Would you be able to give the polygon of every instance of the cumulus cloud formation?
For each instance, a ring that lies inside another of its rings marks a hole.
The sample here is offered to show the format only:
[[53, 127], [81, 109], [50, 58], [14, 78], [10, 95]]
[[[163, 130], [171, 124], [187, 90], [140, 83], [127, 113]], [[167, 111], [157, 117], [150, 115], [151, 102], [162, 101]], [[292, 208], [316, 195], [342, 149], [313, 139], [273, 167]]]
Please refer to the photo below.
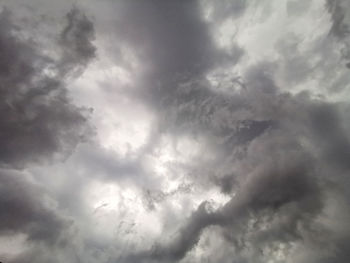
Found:
[[347, 246], [350, 240], [349, 180], [350, 164], [349, 46], [350, 6], [346, 0], [311, 1], [307, 3], [301, 0], [275, 1], [208, 0], [174, 1], [147, 0], [143, 1], [64, 1], [58, 4], [37, 0], [27, 2], [17, 0], [10, 3], [2, 3], [0, 30], [0, 65], [1, 111], [0, 138], [2, 146], [0, 153], [0, 260], [7, 262], [121, 262], [125, 263], [190, 262], [294, 262], [348, 262], [350, 258]]

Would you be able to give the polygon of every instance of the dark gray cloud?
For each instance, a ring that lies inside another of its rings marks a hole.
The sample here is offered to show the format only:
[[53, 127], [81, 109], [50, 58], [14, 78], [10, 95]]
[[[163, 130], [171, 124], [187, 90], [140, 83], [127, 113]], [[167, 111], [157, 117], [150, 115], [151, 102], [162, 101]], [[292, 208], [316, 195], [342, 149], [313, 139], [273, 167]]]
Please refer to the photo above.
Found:
[[210, 27], [203, 18], [203, 11], [198, 1], [181, 1], [177, 2], [165, 1], [131, 2], [127, 1], [119, 1], [114, 7], [117, 13], [114, 31], [118, 42], [115, 50], [117, 54], [123, 53], [123, 49], [132, 49], [140, 63], [143, 72], [140, 82], [143, 99], [151, 99], [152, 107], [162, 103], [167, 103], [165, 99], [171, 99], [177, 90], [181, 81], [192, 79], [201, 76], [216, 65], [234, 64], [242, 55], [243, 51], [237, 46], [228, 52], [217, 48], [211, 36]]
[[[55, 201], [51, 200], [45, 188], [29, 180], [30, 174], [21, 170], [33, 165], [62, 159], [72, 152], [77, 144], [87, 139], [92, 133], [92, 129], [87, 122], [89, 113], [88, 109], [75, 106], [70, 99], [67, 86], [71, 80], [70, 75], [75, 71], [81, 71], [95, 55], [95, 49], [92, 43], [94, 32], [93, 24], [77, 8], [73, 8], [67, 15], [67, 24], [61, 32], [57, 32], [58, 38], [52, 40], [52, 44], [55, 48], [56, 55], [48, 53], [40, 49], [30, 35], [17, 24], [12, 13], [12, 9], [4, 7], [0, 14], [0, 92], [1, 96], [0, 103], [0, 139], [2, 147], [0, 155], [0, 197], [0, 236], [7, 236], [24, 234], [29, 255], [12, 262], [33, 262], [38, 256], [31, 252], [33, 246], [37, 246], [44, 250], [48, 247], [65, 246], [69, 240], [69, 229], [72, 222], [55, 210]], [[40, 262], [48, 262], [47, 259]]]
[[327, 3], [327, 7], [331, 15], [333, 25], [332, 25], [330, 33], [334, 34], [335, 36], [340, 38], [344, 38], [350, 33], [349, 28], [345, 21], [344, 20], [347, 10], [343, 8], [343, 1], [333, 0], [328, 0]]
[[326, 2], [326, 6], [331, 16], [332, 25], [331, 28], [330, 33], [343, 43], [343, 46], [341, 50], [344, 59], [349, 60], [350, 58], [350, 29], [349, 8], [349, 4], [347, 1], [335, 0], [329, 0]]
[[64, 64], [59, 66], [63, 68], [63, 73], [66, 74], [75, 69], [78, 65], [85, 66], [95, 55], [96, 48], [92, 43], [95, 37], [94, 26], [92, 22], [87, 18], [85, 14], [80, 11], [76, 6], [66, 15], [67, 24], [63, 30], [60, 37], [60, 43], [63, 47], [63, 57], [61, 63]]
[[[70, 101], [64, 81], [67, 73], [73, 70], [72, 66], [76, 67], [87, 61], [93, 56], [95, 50], [91, 47], [90, 38], [79, 38], [80, 43], [74, 43], [78, 40], [77, 35], [83, 36], [92, 34], [93, 27], [86, 22], [86, 18], [75, 9], [70, 14], [70, 20], [62, 35], [63, 62], [68, 56], [71, 61], [62, 63], [40, 53], [40, 50], [36, 50], [35, 45], [30, 39], [26, 39], [11, 21], [11, 10], [4, 9], [1, 14], [1, 38], [0, 45], [1, 59], [0, 74], [1, 96], [1, 132], [0, 139], [2, 143], [1, 160], [2, 166], [20, 166], [29, 161], [40, 161], [41, 158], [56, 152], [65, 152], [69, 153], [74, 146], [83, 139], [87, 130], [86, 122], [88, 110], [74, 106]], [[91, 48], [83, 52], [75, 49], [82, 47], [80, 42], [88, 41], [86, 46]], [[75, 26], [80, 21], [83, 25]], [[87, 28], [83, 27], [87, 24]]]
[[0, 215], [1, 221], [0, 230], [1, 234], [22, 233], [26, 234], [29, 240], [38, 241], [42, 241], [51, 244], [59, 242], [60, 236], [64, 234], [64, 229], [69, 225], [68, 221], [56, 214], [54, 210], [44, 204], [44, 197], [38, 194], [39, 193], [44, 194], [43, 190], [27, 181], [24, 174], [17, 172], [1, 169], [1, 188], [0, 195], [2, 196], [0, 204]]
[[138, 50], [143, 61], [150, 67], [149, 71], [154, 74], [159, 78], [169, 80], [179, 75], [182, 77], [186, 73], [193, 75], [200, 73], [215, 61], [212, 59], [217, 51], [213, 47], [214, 43], [211, 40], [207, 26], [201, 17], [201, 10], [198, 1], [181, 1], [177, 3], [169, 1], [150, 1], [147, 3], [122, 1], [118, 11], [120, 24], [116, 25], [117, 33], [121, 41], [125, 41], [129, 44], [134, 45], [135, 50]]

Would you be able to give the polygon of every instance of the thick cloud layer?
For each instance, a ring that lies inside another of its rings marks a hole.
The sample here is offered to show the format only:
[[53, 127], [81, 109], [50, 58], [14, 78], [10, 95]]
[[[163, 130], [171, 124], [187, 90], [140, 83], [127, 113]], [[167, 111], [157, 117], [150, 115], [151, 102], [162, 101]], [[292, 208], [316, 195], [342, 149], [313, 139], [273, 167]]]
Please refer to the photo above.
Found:
[[70, 224], [69, 220], [61, 216], [52, 206], [46, 189], [29, 180], [30, 175], [22, 170], [29, 165], [60, 160], [72, 152], [77, 144], [86, 139], [92, 132], [91, 125], [87, 123], [89, 111], [85, 108], [78, 107], [73, 105], [67, 93], [67, 83], [71, 81], [69, 74], [76, 70], [85, 67], [86, 63], [94, 57], [95, 50], [91, 43], [94, 33], [93, 25], [77, 8], [73, 8], [67, 15], [67, 23], [58, 39], [53, 41], [57, 54], [50, 56], [38, 48], [31, 36], [27, 36], [13, 20], [14, 16], [11, 8], [3, 7], [0, 16], [1, 23], [0, 30], [0, 90], [1, 94], [0, 105], [1, 111], [0, 138], [1, 144], [0, 163], [1, 167], [0, 176], [0, 218], [1, 223], [0, 233], [6, 237], [13, 235], [24, 234], [29, 243], [61, 246], [67, 242], [66, 232]]
[[[11, 3], [1, 12], [0, 35], [0, 59], [1, 111], [0, 138], [3, 148], [0, 154], [0, 260], [8, 262], [165, 262], [222, 262], [226, 263], [261, 262], [348, 262], [350, 258], [347, 246], [350, 240], [349, 179], [350, 166], [349, 75], [349, 47], [350, 7], [347, 1], [336, 0], [304, 2], [300, 0], [280, 1], [157, 1], [82, 1], [74, 5], [68, 1], [53, 5], [37, 0], [27, 3], [19, 0]], [[39, 25], [38, 21], [46, 21], [35, 30], [27, 25]], [[12, 248], [5, 244], [11, 239]]]

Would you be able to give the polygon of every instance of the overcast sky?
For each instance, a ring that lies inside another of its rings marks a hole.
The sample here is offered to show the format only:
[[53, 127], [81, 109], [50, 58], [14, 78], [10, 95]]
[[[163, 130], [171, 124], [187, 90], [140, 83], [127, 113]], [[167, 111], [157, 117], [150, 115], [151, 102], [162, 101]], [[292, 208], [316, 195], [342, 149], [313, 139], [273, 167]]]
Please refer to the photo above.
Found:
[[0, 260], [4, 263], [200, 263], [350, 263], [350, 0], [116, 0], [0, 0]]

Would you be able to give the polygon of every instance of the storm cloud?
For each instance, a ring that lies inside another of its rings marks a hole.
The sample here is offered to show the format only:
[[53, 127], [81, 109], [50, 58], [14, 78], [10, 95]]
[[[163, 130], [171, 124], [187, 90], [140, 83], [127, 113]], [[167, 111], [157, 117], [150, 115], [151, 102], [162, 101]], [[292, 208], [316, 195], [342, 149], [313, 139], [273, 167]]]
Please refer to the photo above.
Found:
[[277, 1], [164, 1], [156, 0], [134, 1], [63, 1], [55, 4], [34, 0], [27, 3], [17, 0], [2, 6], [0, 29], [0, 105], [1, 109], [0, 140], [0, 258], [7, 262], [153, 262], [222, 262], [226, 263], [261, 262], [349, 262], [350, 256], [346, 246], [350, 239], [349, 181], [350, 163], [349, 47], [350, 7], [347, 1], [335, 0], [304, 2], [300, 0]]
[[[1, 120], [1, 142], [2, 146], [1, 161], [3, 166], [13, 166], [20, 165], [29, 161], [37, 161], [57, 151], [69, 152], [84, 136], [86, 129], [85, 123], [87, 110], [75, 106], [70, 102], [64, 80], [68, 72], [71, 64], [75, 67], [81, 66], [83, 58], [87, 60], [94, 56], [94, 51], [89, 40], [89, 35], [93, 34], [91, 25], [86, 28], [82, 25], [76, 29], [72, 29], [79, 19], [80, 12], [74, 8], [69, 15], [69, 23], [63, 31], [61, 38], [64, 45], [62, 57], [57, 61], [40, 53], [40, 50], [36, 50], [35, 45], [31, 40], [21, 36], [21, 32], [11, 20], [11, 11], [5, 8], [1, 14], [1, 95]], [[82, 42], [87, 41], [88, 48], [84, 52], [77, 50], [77, 46], [82, 48], [78, 41]], [[61, 63], [69, 57], [71, 62]], [[73, 57], [71, 53], [78, 54]], [[80, 23], [86, 23], [85, 19]], [[72, 39], [68, 40], [70, 34]], [[77, 35], [81, 35], [78, 39]]]
[[[52, 245], [65, 243], [65, 233], [71, 222], [49, 205], [51, 201], [44, 188], [30, 180], [30, 174], [24, 170], [31, 165], [61, 160], [73, 151], [77, 144], [87, 139], [89, 134], [93, 132], [91, 125], [87, 123], [89, 112], [87, 108], [74, 106], [67, 92], [67, 85], [71, 80], [68, 74], [78, 68], [85, 67], [86, 63], [94, 57], [95, 50], [90, 41], [94, 33], [93, 26], [78, 9], [74, 8], [67, 14], [68, 22], [58, 39], [51, 44], [57, 47], [58, 56], [50, 56], [38, 48], [31, 36], [27, 36], [16, 23], [11, 8], [3, 7], [0, 15], [1, 19], [0, 38], [0, 89], [1, 95], [0, 106], [1, 110], [0, 139], [2, 147], [0, 157], [1, 173], [0, 171], [1, 194], [0, 214], [1, 220], [1, 235], [8, 236], [20, 234], [24, 234], [29, 243], [33, 243]], [[85, 44], [87, 48], [81, 46]]]

